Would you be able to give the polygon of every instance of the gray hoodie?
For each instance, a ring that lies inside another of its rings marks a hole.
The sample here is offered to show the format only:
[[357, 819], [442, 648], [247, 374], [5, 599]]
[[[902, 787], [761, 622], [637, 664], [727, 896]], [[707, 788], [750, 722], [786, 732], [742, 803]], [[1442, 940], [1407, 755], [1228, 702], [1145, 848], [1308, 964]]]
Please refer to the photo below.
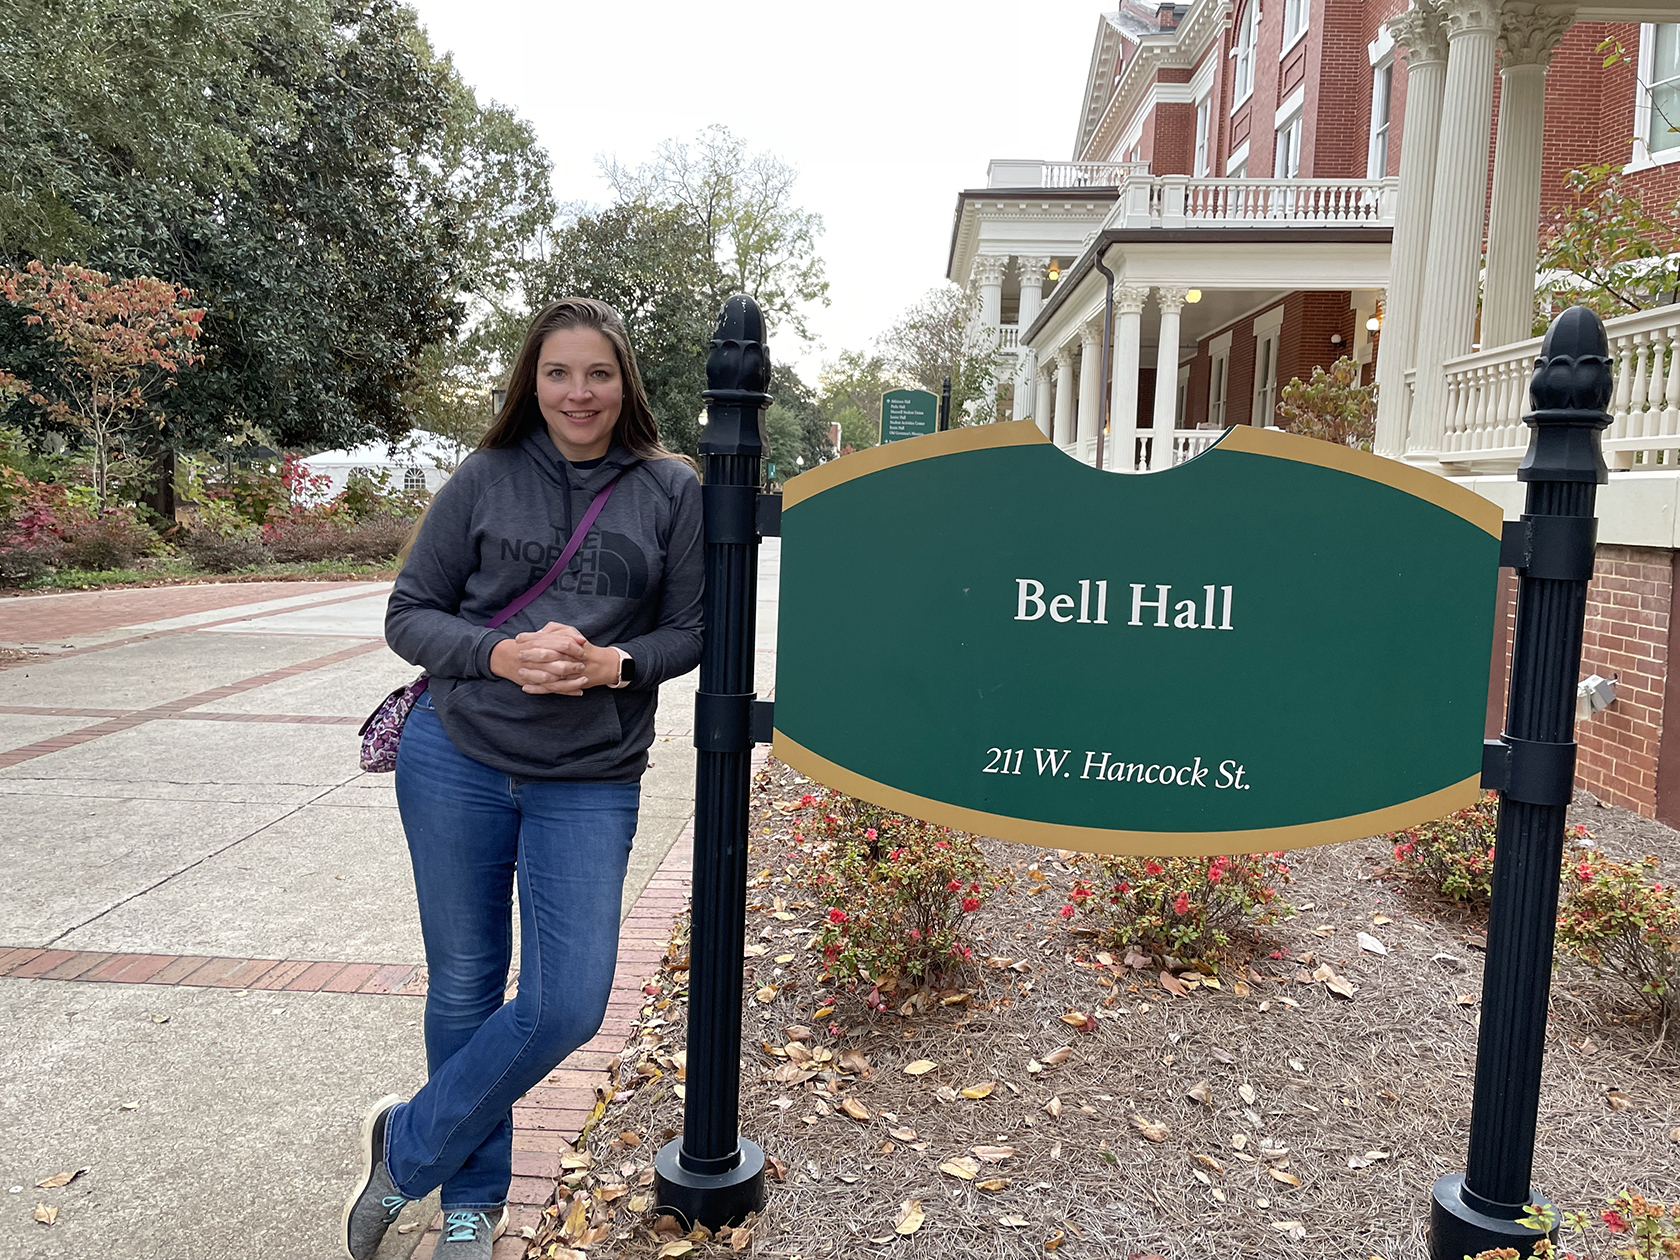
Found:
[[[429, 689], [444, 729], [460, 752], [516, 777], [547, 780], [637, 781], [646, 769], [659, 683], [693, 669], [700, 659], [703, 585], [701, 488], [694, 472], [679, 459], [643, 461], [616, 444], [596, 468], [575, 469], [561, 457], [544, 430], [537, 430], [515, 448], [475, 451], [438, 492], [388, 603], [385, 638], [394, 651], [432, 676]], [[490, 654], [498, 642], [552, 621], [573, 625], [595, 645], [623, 647], [635, 660], [636, 681], [622, 689], [591, 687], [580, 696], [532, 695], [490, 672]], [[494, 631], [484, 624], [537, 581], [556, 560], [597, 492], [622, 469], [619, 485], [565, 572], [527, 607]]]

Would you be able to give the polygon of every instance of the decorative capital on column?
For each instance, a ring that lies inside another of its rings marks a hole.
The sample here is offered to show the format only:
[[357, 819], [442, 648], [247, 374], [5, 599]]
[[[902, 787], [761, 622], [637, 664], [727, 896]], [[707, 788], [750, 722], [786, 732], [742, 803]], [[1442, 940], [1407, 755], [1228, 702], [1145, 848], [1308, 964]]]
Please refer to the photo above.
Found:
[[1389, 20], [1388, 27], [1395, 41], [1408, 50], [1408, 65], [1430, 62], [1444, 62], [1447, 57], [1447, 34], [1445, 18], [1441, 10], [1433, 0], [1421, 0], [1416, 6]]
[[1042, 288], [1050, 262], [1049, 257], [1039, 257], [1017, 256], [1016, 261], [1016, 270], [1023, 287], [1037, 287]]
[[1054, 356], [1056, 366], [1060, 371], [1071, 372], [1074, 360], [1074, 350], [1071, 342], [1057, 349]]
[[1117, 286], [1114, 291], [1115, 310], [1121, 314], [1141, 314], [1150, 294], [1150, 288], [1146, 286], [1125, 284]]
[[1446, 18], [1448, 41], [1453, 41], [1470, 34], [1497, 34], [1501, 24], [1501, 0], [1440, 0], [1440, 9]]
[[1087, 322], [1080, 327], [1079, 334], [1082, 353], [1088, 354], [1096, 352], [1100, 348], [1102, 337], [1102, 319], [1098, 317]]
[[1574, 10], [1548, 10], [1531, 3], [1510, 3], [1502, 12], [1497, 47], [1503, 69], [1520, 65], [1548, 66], [1554, 52], [1574, 19]]
[[1157, 286], [1155, 291], [1158, 306], [1163, 314], [1178, 314], [1186, 301], [1190, 286]]
[[981, 255], [974, 259], [971, 273], [975, 283], [981, 286], [992, 285], [1001, 285], [1008, 268], [1008, 256]]

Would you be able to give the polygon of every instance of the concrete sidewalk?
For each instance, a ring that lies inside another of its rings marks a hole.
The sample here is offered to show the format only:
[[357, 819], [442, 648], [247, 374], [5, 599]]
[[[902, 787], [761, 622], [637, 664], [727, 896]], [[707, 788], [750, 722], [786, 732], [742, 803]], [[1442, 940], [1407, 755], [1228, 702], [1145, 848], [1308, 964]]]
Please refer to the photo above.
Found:
[[[364, 1105], [382, 1092], [411, 1092], [425, 1077], [419, 1033], [423, 963], [407, 857], [389, 778], [359, 772], [356, 727], [379, 698], [415, 675], [379, 638], [388, 586], [364, 583], [168, 587], [0, 600], [0, 643], [51, 654], [0, 671], [0, 1105], [6, 1114], [0, 1168], [0, 1260], [109, 1254], [194, 1260], [337, 1255], [338, 1208], [352, 1172], [355, 1128]], [[639, 968], [681, 900], [680, 862], [655, 879], [693, 811], [692, 674], [665, 684], [624, 910], [649, 891], [627, 932], [621, 968]], [[763, 554], [759, 690], [772, 687], [777, 548]], [[576, 1117], [582, 1082], [565, 1073], [545, 1115]], [[540, 1149], [558, 1150], [558, 1129], [529, 1149], [526, 1194], [542, 1185]], [[392, 1235], [381, 1257], [406, 1256], [423, 1234]], [[86, 1166], [91, 1170], [63, 1189], [36, 1189], [35, 1182]], [[37, 1202], [61, 1209], [51, 1227], [31, 1220]], [[613, 1029], [579, 1063], [598, 1069]]]

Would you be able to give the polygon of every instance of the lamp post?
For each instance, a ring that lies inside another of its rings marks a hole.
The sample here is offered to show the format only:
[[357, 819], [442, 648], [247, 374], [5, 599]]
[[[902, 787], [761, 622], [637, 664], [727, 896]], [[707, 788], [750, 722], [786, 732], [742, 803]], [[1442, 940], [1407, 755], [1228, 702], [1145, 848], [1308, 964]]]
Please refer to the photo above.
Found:
[[1536, 408], [1524, 418], [1533, 434], [1516, 476], [1528, 485], [1525, 515], [1505, 527], [1500, 563], [1518, 570], [1519, 582], [1505, 732], [1484, 746], [1483, 784], [1501, 792], [1466, 1172], [1444, 1175], [1432, 1188], [1431, 1260], [1457, 1260], [1489, 1248], [1514, 1247], [1526, 1256], [1542, 1235], [1520, 1222], [1526, 1204], [1546, 1204], [1531, 1182], [1566, 812], [1573, 786], [1576, 749], [1573, 728], [1588, 583], [1594, 566], [1596, 487], [1609, 479], [1600, 447], [1613, 380], [1603, 322], [1589, 309], [1575, 306], [1558, 317], [1547, 331], [1529, 388]]
[[699, 446], [704, 462], [704, 641], [695, 714], [695, 742], [698, 749], [689, 980], [687, 1070], [683, 1136], [662, 1146], [655, 1158], [656, 1202], [687, 1220], [715, 1229], [740, 1219], [763, 1204], [765, 1159], [762, 1149], [738, 1134], [742, 986], [759, 536], [756, 523], [770, 367], [762, 313], [754, 299], [739, 294], [726, 301], [707, 360], [707, 418]]

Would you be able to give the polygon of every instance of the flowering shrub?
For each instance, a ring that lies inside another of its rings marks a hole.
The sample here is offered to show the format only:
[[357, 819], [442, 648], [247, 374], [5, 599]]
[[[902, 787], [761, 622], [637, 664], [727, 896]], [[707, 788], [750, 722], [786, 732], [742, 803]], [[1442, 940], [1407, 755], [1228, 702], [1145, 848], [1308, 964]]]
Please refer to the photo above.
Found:
[[1080, 914], [1096, 920], [1100, 936], [1118, 947], [1132, 945], [1184, 960], [1215, 959], [1228, 947], [1232, 933], [1246, 924], [1267, 924], [1291, 908], [1278, 895], [1275, 885], [1290, 879], [1282, 853], [1212, 857], [1161, 857], [1108, 856], [1084, 861], [1088, 874], [1075, 880], [1069, 899], [1059, 910], [1065, 920]]
[[139, 557], [155, 549], [159, 541], [156, 533], [137, 518], [133, 508], [111, 505], [90, 519], [60, 526], [60, 534], [64, 541], [63, 560], [71, 567], [88, 570], [125, 569]]
[[1498, 814], [1498, 796], [1487, 792], [1477, 804], [1446, 816], [1384, 837], [1393, 845], [1394, 871], [1412, 881], [1427, 886], [1451, 899], [1473, 905], [1484, 905], [1491, 899], [1494, 843]]
[[1658, 882], [1646, 882], [1658, 866], [1657, 858], [1648, 855], [1635, 864], [1614, 861], [1595, 849], [1572, 849], [1564, 861], [1556, 940], [1559, 951], [1633, 988], [1645, 1006], [1665, 1024], [1680, 1014], [1680, 889]]
[[826, 915], [817, 940], [831, 973], [848, 984], [870, 983], [869, 1002], [878, 1009], [886, 1008], [882, 994], [900, 986], [938, 983], [966, 967], [973, 955], [966, 937], [972, 917], [1010, 877], [991, 868], [973, 837], [887, 811], [837, 792], [825, 791], [821, 796], [804, 795], [792, 840], [801, 863], [800, 883], [814, 892]]
[[[1680, 1256], [1680, 1202], [1671, 1205], [1649, 1200], [1630, 1189], [1625, 1189], [1595, 1216], [1587, 1212], [1567, 1211], [1559, 1214], [1556, 1208], [1530, 1205], [1522, 1222], [1542, 1234], [1557, 1228], [1584, 1239], [1584, 1250], [1578, 1252], [1569, 1247], [1560, 1247], [1547, 1238], [1538, 1239], [1527, 1252], [1508, 1247], [1486, 1250], [1465, 1260], [1516, 1260], [1528, 1254], [1553, 1260], [1599, 1260], [1607, 1256], [1631, 1260], [1661, 1260]], [[1596, 1219], [1614, 1241], [1611, 1252], [1601, 1252], [1587, 1235]]]

